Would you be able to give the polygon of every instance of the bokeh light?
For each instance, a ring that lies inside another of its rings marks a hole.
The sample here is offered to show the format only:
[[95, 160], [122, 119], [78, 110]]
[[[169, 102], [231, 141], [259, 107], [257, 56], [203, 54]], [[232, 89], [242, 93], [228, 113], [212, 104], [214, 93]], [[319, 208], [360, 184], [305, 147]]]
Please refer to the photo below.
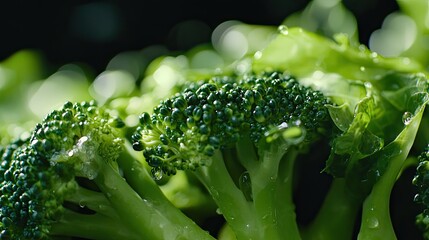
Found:
[[417, 35], [417, 28], [415, 23], [413, 19], [404, 14], [400, 13], [393, 13], [386, 17], [383, 23], [381, 28], [377, 30], [372, 33], [369, 41], [369, 45], [370, 49], [384, 56], [389, 57], [399, 56], [411, 47], [416, 39]]
[[105, 71], [96, 77], [91, 86], [90, 89], [91, 96], [101, 105], [111, 98], [127, 96], [132, 93], [135, 87], [135, 82], [136, 80], [132, 74], [127, 71], [114, 70], [112, 71]]
[[88, 92], [88, 88], [90, 83], [85, 74], [80, 68], [74, 65], [66, 65], [50, 76], [46, 79], [34, 82], [28, 90], [28, 106], [32, 113], [41, 119], [42, 118], [53, 109], [56, 109], [63, 105], [65, 101], [77, 101], [90, 100], [91, 98]]

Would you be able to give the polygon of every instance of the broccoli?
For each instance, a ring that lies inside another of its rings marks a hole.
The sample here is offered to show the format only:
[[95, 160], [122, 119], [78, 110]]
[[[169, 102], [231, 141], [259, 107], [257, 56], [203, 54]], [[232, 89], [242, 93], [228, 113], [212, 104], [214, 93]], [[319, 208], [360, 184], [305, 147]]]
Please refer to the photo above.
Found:
[[[390, 215], [390, 200], [393, 188], [403, 172], [414, 165], [412, 151], [428, 99], [428, 81], [420, 66], [409, 60], [406, 65], [402, 59], [387, 59], [377, 55], [363, 47], [350, 46], [343, 36], [338, 36], [336, 42], [296, 28], [283, 31], [265, 49], [255, 56], [251, 70], [241, 75], [214, 76], [203, 81], [190, 83], [183, 91], [163, 101], [150, 113], [143, 113], [140, 118], [140, 125], [132, 137], [134, 149], [142, 152], [154, 176], [173, 175], [178, 171], [192, 172], [211, 194], [226, 222], [228, 231], [232, 231], [238, 239], [283, 239], [286, 235], [290, 239], [396, 239], [397, 235]], [[320, 165], [324, 165], [319, 172], [332, 176], [329, 188], [324, 195], [318, 211], [305, 224], [296, 213], [296, 194], [303, 178], [308, 181], [306, 173], [307, 165]], [[328, 151], [327, 155], [319, 154]]]
[[93, 102], [72, 103], [67, 101], [62, 109], [51, 112], [31, 133], [29, 138], [12, 143], [1, 150], [2, 155], [0, 173], [1, 188], [0, 231], [0, 239], [49, 239], [57, 237], [77, 237], [89, 239], [174, 239], [195, 237], [199, 239], [210, 239], [209, 234], [200, 228], [167, 200], [139, 160], [126, 151], [127, 145], [119, 128], [124, 125], [120, 119], [110, 116], [107, 110], [99, 107]]
[[277, 72], [245, 76], [241, 78], [224, 76], [214, 77], [205, 82], [192, 84], [181, 93], [164, 101], [154, 109], [153, 114], [145, 113], [141, 115], [141, 125], [133, 136], [134, 142], [134, 149], [143, 151], [143, 155], [151, 167], [154, 175], [165, 174], [169, 175], [181, 170], [193, 171], [210, 193], [238, 239], [281, 239], [286, 235], [293, 239], [298, 239], [298, 228], [296, 224], [292, 199], [294, 167], [296, 158], [300, 153], [305, 152], [323, 136], [328, 139], [332, 127], [327, 106], [330, 101], [319, 92], [301, 85], [291, 76]]
[[[424, 69], [419, 63], [407, 58], [385, 58], [369, 50], [364, 45], [352, 46], [345, 35], [335, 35], [335, 41], [297, 28], [290, 28], [273, 40], [267, 48], [262, 51], [259, 58], [253, 64], [254, 72], [269, 69], [276, 69], [289, 72], [297, 76], [302, 84], [320, 91], [337, 105], [329, 107], [330, 116], [341, 133], [332, 139], [330, 155], [323, 170], [333, 177], [332, 189], [326, 195], [325, 201], [320, 208], [319, 214], [304, 232], [311, 239], [334, 239], [340, 225], [344, 231], [344, 224], [331, 225], [328, 223], [354, 221], [359, 226], [356, 230], [356, 237], [361, 240], [370, 239], [396, 239], [400, 223], [392, 223], [390, 200], [394, 186], [404, 171], [415, 165], [413, 149], [422, 144], [417, 137], [424, 125], [423, 116], [428, 100], [428, 80]], [[335, 211], [342, 208], [346, 212], [360, 211], [362, 215], [355, 219], [350, 216], [339, 217]], [[337, 188], [339, 182], [344, 181], [346, 191]], [[332, 220], [334, 213], [336, 218]]]
[[416, 216], [416, 223], [423, 233], [425, 239], [429, 239], [429, 201], [428, 197], [429, 189], [429, 180], [428, 176], [429, 172], [429, 146], [418, 156], [418, 164], [416, 173], [413, 179], [413, 183], [417, 189], [417, 193], [415, 196], [414, 201], [418, 203], [422, 206], [422, 212]]
[[427, 127], [428, 115], [425, 110], [429, 101], [429, 83], [425, 69], [412, 59], [382, 57], [362, 46], [351, 46], [344, 35], [337, 35], [334, 41], [300, 29], [281, 26], [281, 31], [265, 48], [251, 57], [247, 56], [222, 69], [206, 71], [202, 74], [186, 73], [162, 101], [153, 108], [152, 93], [140, 93], [151, 101], [136, 101], [136, 95], [113, 100], [100, 107], [93, 101], [69, 103], [50, 113], [27, 134], [20, 134], [18, 139], [3, 138], [0, 149], [0, 239], [7, 239], [238, 239], [286, 239], [297, 240], [352, 239], [367, 240], [404, 238], [409, 236], [398, 230], [407, 219], [392, 218], [394, 210], [391, 200], [398, 182], [410, 171], [417, 170], [413, 181], [408, 181], [407, 189], [414, 185], [418, 193], [414, 199], [423, 209], [416, 219], [417, 226], [423, 231], [423, 237], [429, 239], [427, 183], [429, 141]]

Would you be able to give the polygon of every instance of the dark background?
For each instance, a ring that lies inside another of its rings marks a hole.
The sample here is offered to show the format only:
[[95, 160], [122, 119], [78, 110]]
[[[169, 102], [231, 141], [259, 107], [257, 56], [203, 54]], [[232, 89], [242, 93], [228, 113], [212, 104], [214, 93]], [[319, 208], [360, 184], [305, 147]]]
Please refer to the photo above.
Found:
[[[184, 21], [197, 20], [210, 31], [223, 22], [229, 20], [238, 20], [249, 24], [278, 25], [290, 14], [302, 9], [308, 4], [309, 0], [222, 0], [212, 1], [190, 0], [179, 1], [157, 0], [132, 1], [126, 0], [118, 1], [35, 1], [13, 0], [0, 3], [0, 61], [18, 50], [29, 48], [39, 50], [50, 64], [57, 66], [73, 62], [83, 62], [98, 72], [103, 71], [110, 59], [120, 52], [141, 49], [148, 45], [159, 44], [166, 46], [170, 50], [184, 50], [198, 43], [210, 41], [210, 33], [201, 35], [192, 42], [184, 45], [177, 44], [173, 39], [175, 25]], [[361, 43], [367, 44], [370, 33], [381, 26], [382, 21], [388, 14], [397, 9], [396, 0], [344, 0], [344, 4], [357, 17]]]

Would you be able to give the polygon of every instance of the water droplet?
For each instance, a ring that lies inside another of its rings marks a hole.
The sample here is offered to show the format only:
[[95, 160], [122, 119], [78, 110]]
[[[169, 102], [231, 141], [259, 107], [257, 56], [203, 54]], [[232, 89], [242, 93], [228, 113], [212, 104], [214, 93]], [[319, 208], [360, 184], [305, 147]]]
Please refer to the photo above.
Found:
[[360, 69], [360, 71], [364, 72], [366, 69], [364, 66], [361, 66]]
[[373, 51], [370, 55], [371, 58], [377, 58], [378, 57], [378, 53], [374, 52]]
[[292, 126], [283, 131], [282, 134], [283, 139], [287, 142], [292, 145], [296, 145], [300, 143], [305, 139], [306, 133], [305, 128], [304, 128], [297, 126]]
[[428, 89], [428, 84], [425, 77], [424, 78], [424, 74], [423, 76], [419, 75], [416, 74], [417, 79], [418, 77], [417, 83], [417, 87], [423, 91], [426, 91], [424, 90]]
[[404, 58], [403, 57], [402, 62], [404, 65], [409, 65], [411, 62], [412, 61], [408, 58]]
[[73, 157], [75, 153], [75, 151], [74, 150], [70, 150], [67, 155], [70, 157]]
[[251, 179], [249, 174], [246, 170], [246, 172], [242, 173], [240, 177], [239, 178], [239, 186], [245, 197], [247, 201], [252, 201], [253, 198], [252, 193]]
[[217, 74], [222, 74], [223, 72], [222, 68], [217, 68], [213, 71]]
[[219, 193], [215, 188], [211, 188], [210, 191], [212, 196], [217, 199], [219, 197]]
[[358, 48], [359, 51], [362, 52], [366, 52], [368, 50], [366, 46], [364, 44], [360, 44]]
[[365, 82], [364, 85], [367, 89], [372, 89], [373, 85], [369, 82]]
[[279, 33], [283, 35], [287, 35], [289, 34], [289, 30], [287, 26], [285, 25], [280, 25], [278, 28]]
[[407, 125], [412, 121], [413, 115], [413, 114], [409, 112], [405, 112], [402, 117], [402, 122], [406, 125]]
[[221, 212], [220, 208], [217, 208], [216, 211], [217, 214], [222, 215], [222, 210]]
[[131, 168], [131, 171], [135, 171], [135, 168]]
[[84, 208], [86, 206], [84, 202], [85, 201], [79, 201], [79, 206], [80, 208]]
[[367, 218], [367, 223], [369, 228], [374, 229], [379, 227], [379, 221], [376, 217], [372, 217], [368, 219]]
[[153, 176], [154, 180], [158, 181], [162, 179], [163, 177], [163, 172], [159, 170], [153, 172]]
[[260, 59], [262, 56], [262, 52], [260, 51], [256, 51], [254, 55], [255, 60], [256, 59]]

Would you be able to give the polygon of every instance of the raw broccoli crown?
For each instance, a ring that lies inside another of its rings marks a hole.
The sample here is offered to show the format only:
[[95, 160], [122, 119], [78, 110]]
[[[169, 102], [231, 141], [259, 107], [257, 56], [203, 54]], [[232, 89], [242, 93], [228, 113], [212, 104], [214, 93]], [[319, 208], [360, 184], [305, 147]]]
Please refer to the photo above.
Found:
[[[0, 214], [1, 218], [0, 229], [0, 239], [43, 239], [48, 238], [50, 224], [60, 218], [63, 208], [62, 204], [73, 192], [77, 187], [75, 176], [91, 178], [96, 174], [96, 163], [91, 160], [94, 155], [91, 151], [100, 151], [99, 159], [112, 159], [118, 154], [120, 147], [120, 141], [113, 136], [110, 117], [97, 108], [94, 102], [73, 103], [67, 102], [62, 109], [53, 111], [39, 124], [35, 128], [28, 139], [18, 145], [14, 143], [4, 149], [1, 160]], [[95, 138], [99, 146], [85, 144], [89, 138]], [[86, 154], [85, 160], [80, 158]]]
[[417, 193], [414, 199], [414, 201], [422, 205], [424, 210], [417, 216], [416, 221], [418, 227], [422, 229], [425, 239], [429, 239], [429, 147], [427, 147], [425, 151], [418, 156], [419, 164], [418, 163], [416, 174], [413, 180], [413, 183], [416, 187]]
[[214, 77], [204, 82], [191, 85], [175, 96], [161, 102], [154, 110], [153, 114], [143, 113], [140, 118], [141, 125], [133, 136], [134, 149], [143, 151], [144, 156], [154, 172], [162, 172], [173, 175], [177, 169], [194, 169], [199, 166], [207, 164], [215, 150], [224, 148], [234, 144], [243, 136], [249, 136], [253, 142], [257, 143], [268, 134], [274, 130], [296, 126], [304, 128], [308, 137], [317, 134], [328, 120], [328, 112], [325, 107], [328, 101], [322, 93], [301, 85], [295, 78], [289, 75], [277, 72], [260, 74], [241, 77], [221, 76]]

